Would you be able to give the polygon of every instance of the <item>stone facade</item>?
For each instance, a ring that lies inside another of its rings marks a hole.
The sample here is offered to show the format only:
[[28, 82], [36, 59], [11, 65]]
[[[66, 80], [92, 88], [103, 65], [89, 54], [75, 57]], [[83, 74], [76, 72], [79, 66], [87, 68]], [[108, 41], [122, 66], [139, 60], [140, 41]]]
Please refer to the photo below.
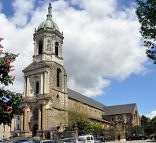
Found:
[[68, 104], [68, 109], [71, 111], [78, 113], [82, 113], [88, 116], [89, 117], [94, 117], [94, 116], [100, 119], [102, 119], [103, 111], [104, 110], [97, 109], [94, 107], [90, 106], [78, 101], [71, 99], [69, 99]]
[[[92, 99], [86, 97], [78, 93], [67, 88], [67, 75], [63, 63], [62, 51], [63, 47], [63, 33], [60, 33], [57, 25], [52, 20], [52, 16], [49, 12], [46, 20], [41, 23], [37, 30], [35, 30], [34, 37], [34, 49], [33, 62], [27, 67], [23, 70], [24, 74], [25, 82], [25, 90], [24, 92], [25, 102], [27, 106], [25, 109], [23, 116], [21, 116], [20, 125], [20, 130], [21, 130], [20, 134], [23, 136], [31, 136], [38, 135], [43, 136], [43, 132], [47, 132], [47, 136], [50, 136], [51, 133], [56, 130], [63, 131], [68, 125], [68, 111], [72, 111], [78, 113], [82, 113], [86, 115], [91, 119], [96, 122], [102, 122], [106, 126], [111, 126], [109, 125], [114, 122], [110, 119], [117, 117], [113, 115], [103, 116], [106, 112], [105, 110], [106, 106]], [[123, 114], [119, 117], [127, 121], [129, 114]], [[138, 121], [131, 120], [130, 116], [129, 119], [132, 124], [134, 124]], [[138, 119], [138, 113], [136, 118]]]
[[[21, 134], [24, 136], [28, 136], [35, 135], [44, 131], [49, 130], [59, 129], [61, 132], [67, 125], [68, 118], [67, 113], [68, 102], [67, 87], [67, 76], [65, 70], [63, 66], [62, 49], [63, 39], [63, 34], [53, 27], [54, 23], [51, 18], [51, 13], [48, 12], [47, 19], [43, 25], [44, 27], [47, 23], [47, 27], [43, 28], [40, 25], [38, 29], [34, 34], [34, 49], [33, 62], [27, 67], [23, 70], [25, 79], [25, 91], [24, 95], [26, 104], [27, 104], [27, 108], [25, 109], [23, 117], [21, 118], [22, 122], [21, 127]], [[63, 114], [63, 118], [61, 118], [62, 116]]]

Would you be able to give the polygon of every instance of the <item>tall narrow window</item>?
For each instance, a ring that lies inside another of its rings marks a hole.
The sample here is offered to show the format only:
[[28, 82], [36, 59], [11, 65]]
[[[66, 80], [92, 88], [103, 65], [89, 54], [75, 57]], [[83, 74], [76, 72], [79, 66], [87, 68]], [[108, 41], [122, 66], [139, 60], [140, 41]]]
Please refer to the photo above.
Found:
[[17, 130], [20, 130], [20, 126], [21, 125], [17, 124]]
[[38, 53], [39, 55], [43, 53], [43, 42], [44, 41], [40, 40], [38, 46]]
[[39, 82], [37, 80], [36, 84], [35, 93], [38, 94], [39, 94]]
[[39, 109], [37, 108], [35, 108], [33, 112], [34, 121], [37, 121], [38, 119], [38, 113]]
[[59, 107], [60, 99], [59, 95], [57, 95], [56, 98], [56, 106]]
[[58, 51], [59, 43], [57, 42], [55, 42], [55, 55], [58, 56]]
[[61, 73], [61, 70], [59, 69], [57, 69], [57, 87], [60, 87]]

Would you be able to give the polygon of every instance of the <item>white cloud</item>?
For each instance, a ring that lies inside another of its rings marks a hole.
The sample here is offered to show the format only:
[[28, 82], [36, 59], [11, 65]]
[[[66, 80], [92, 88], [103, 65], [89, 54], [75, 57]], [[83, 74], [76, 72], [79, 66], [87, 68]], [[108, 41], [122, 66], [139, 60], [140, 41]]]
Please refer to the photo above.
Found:
[[156, 116], [156, 110], [155, 110], [150, 113], [146, 115], [148, 117], [152, 119], [152, 118]]
[[79, 5], [79, 7], [83, 9], [88, 12], [90, 16], [95, 18], [95, 17], [99, 19], [104, 18], [106, 17], [104, 16], [108, 16], [115, 12], [116, 4], [116, 0], [111, 0], [107, 1], [101, 0], [96, 1], [94, 0], [72, 0], [72, 4]]
[[33, 11], [34, 5], [35, 0], [21, 0], [23, 1], [19, 0], [15, 0], [12, 5], [13, 5], [13, 8], [15, 12], [12, 18], [12, 21], [18, 26], [25, 26], [23, 25], [27, 24], [27, 23], [29, 19], [29, 15], [30, 17]]
[[[72, 0], [71, 3], [79, 6], [82, 10], [71, 7], [67, 1], [60, 0], [52, 3], [53, 9], [53, 19], [58, 25], [61, 31], [64, 31], [64, 43], [63, 47], [64, 63], [68, 76], [68, 84], [70, 88], [85, 94], [88, 96], [93, 96], [102, 95], [105, 88], [109, 86], [113, 80], [123, 80], [127, 78], [132, 74], [141, 74], [145, 69], [144, 64], [146, 61], [146, 56], [144, 50], [140, 45], [139, 25], [135, 16], [134, 9], [128, 9], [125, 11], [118, 11], [116, 8], [116, 0], [103, 1], [103, 0], [95, 1], [97, 0]], [[24, 7], [20, 8], [21, 2], [16, 0], [14, 7], [16, 7], [14, 16], [10, 20], [2, 14], [0, 16], [0, 28], [1, 26], [0, 32], [5, 38], [5, 45], [9, 51], [13, 51], [20, 54], [20, 55], [15, 63], [16, 67], [15, 73], [18, 80], [12, 88], [16, 89], [18, 91], [23, 91], [23, 85], [22, 74], [21, 70], [31, 62], [33, 53], [33, 34], [34, 28], [38, 26], [46, 17], [48, 3], [44, 3], [41, 7], [37, 7], [34, 11], [34, 1], [22, 1], [22, 5], [26, 4]], [[32, 17], [28, 22], [28, 16], [31, 12]], [[22, 28], [17, 28], [16, 25], [24, 26]]]

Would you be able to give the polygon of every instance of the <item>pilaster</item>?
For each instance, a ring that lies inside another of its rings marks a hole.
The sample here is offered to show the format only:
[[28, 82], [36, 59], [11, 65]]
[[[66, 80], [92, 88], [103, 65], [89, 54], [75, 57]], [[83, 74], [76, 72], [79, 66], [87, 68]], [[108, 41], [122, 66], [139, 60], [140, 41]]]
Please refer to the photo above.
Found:
[[21, 115], [21, 124], [20, 122], [21, 126], [21, 129], [23, 132], [24, 128], [24, 124], [23, 115]]
[[38, 111], [38, 130], [41, 130], [41, 107]]
[[22, 130], [27, 131], [28, 129], [28, 125], [27, 114], [27, 110], [25, 108], [24, 113], [24, 129]]
[[45, 129], [46, 121], [46, 116], [45, 112], [46, 114], [45, 108], [45, 104], [42, 104], [42, 109], [41, 107], [42, 111], [41, 110], [42, 114], [42, 125], [41, 126], [43, 131]]
[[41, 73], [41, 78], [40, 76], [41, 80], [41, 84], [40, 89], [40, 93], [43, 94], [43, 87], [44, 83], [43, 78], [43, 73]]

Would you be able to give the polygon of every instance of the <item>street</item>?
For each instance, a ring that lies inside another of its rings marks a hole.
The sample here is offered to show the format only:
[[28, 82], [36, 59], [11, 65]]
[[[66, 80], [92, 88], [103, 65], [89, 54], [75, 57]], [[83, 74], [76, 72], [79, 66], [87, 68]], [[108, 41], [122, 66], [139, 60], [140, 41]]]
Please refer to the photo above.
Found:
[[148, 140], [136, 140], [134, 141], [117, 141], [107, 142], [110, 143], [144, 143], [149, 142], [147, 143], [152, 143], [156, 142], [156, 141]]

